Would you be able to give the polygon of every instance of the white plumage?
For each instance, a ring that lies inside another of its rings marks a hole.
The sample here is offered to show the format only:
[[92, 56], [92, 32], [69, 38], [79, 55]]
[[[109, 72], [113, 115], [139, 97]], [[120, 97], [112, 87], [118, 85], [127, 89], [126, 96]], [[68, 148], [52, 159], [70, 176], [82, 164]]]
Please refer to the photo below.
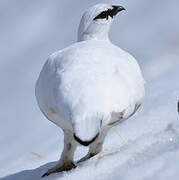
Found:
[[[114, 124], [118, 124], [132, 115], [141, 103], [144, 95], [144, 81], [139, 67], [135, 59], [129, 54], [111, 43], [108, 37], [108, 31], [113, 19], [110, 15], [110, 13], [114, 7], [120, 7], [119, 11], [123, 10], [121, 6], [113, 6], [105, 4], [98, 4], [84, 13], [80, 24], [78, 34], [78, 42], [70, 46], [51, 55], [46, 62], [41, 72], [36, 85], [36, 95], [39, 106], [41, 110], [48, 119], [60, 127], [73, 138], [73, 134], [82, 141], [89, 141], [95, 137], [98, 134], [101, 139], [100, 134], [107, 134], [102, 131], [104, 131]], [[94, 18], [102, 12], [107, 12], [109, 9], [109, 16], [94, 20]]]

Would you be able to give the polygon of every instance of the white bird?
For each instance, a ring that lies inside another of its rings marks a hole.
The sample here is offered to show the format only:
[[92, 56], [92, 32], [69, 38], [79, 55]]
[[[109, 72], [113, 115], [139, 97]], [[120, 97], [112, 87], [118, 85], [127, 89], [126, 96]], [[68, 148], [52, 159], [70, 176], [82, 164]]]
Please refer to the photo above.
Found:
[[139, 65], [133, 57], [123, 50], [111, 43], [108, 36], [109, 30], [114, 18], [119, 11], [126, 10], [121, 6], [115, 6], [107, 4], [97, 4], [86, 11], [83, 15], [79, 26], [78, 35], [78, 41], [72, 45], [55, 53], [50, 56], [44, 65], [36, 84], [36, 96], [40, 109], [47, 118], [61, 128], [64, 132], [64, 149], [60, 159], [56, 166], [48, 170], [43, 176], [56, 172], [70, 170], [76, 166], [74, 163], [74, 153], [78, 145], [90, 146], [88, 154], [77, 162], [84, 161], [99, 153], [102, 149], [103, 142], [107, 132], [113, 126], [119, 124], [133, 115], [141, 104], [144, 96], [144, 82]]

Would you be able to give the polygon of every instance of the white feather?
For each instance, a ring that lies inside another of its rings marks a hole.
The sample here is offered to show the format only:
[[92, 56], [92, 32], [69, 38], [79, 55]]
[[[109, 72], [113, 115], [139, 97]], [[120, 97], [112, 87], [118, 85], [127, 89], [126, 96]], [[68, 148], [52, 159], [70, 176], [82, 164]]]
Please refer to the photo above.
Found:
[[[97, 25], [92, 25], [91, 29], [94, 28], [92, 31], [93, 36], [90, 35], [90, 31], [88, 31], [88, 37], [85, 41], [83, 37], [79, 38], [81, 41], [51, 55], [43, 67], [36, 85], [36, 95], [40, 108], [47, 118], [52, 121], [63, 129], [67, 129], [73, 132], [83, 140], [91, 140], [103, 127], [108, 125], [112, 121], [111, 114], [114, 112], [121, 112], [125, 110], [125, 117], [129, 116], [133, 111], [135, 104], [141, 104], [144, 93], [144, 81], [139, 67], [135, 59], [126, 52], [115, 46], [108, 40], [108, 31], [106, 31], [106, 37], [101, 39], [97, 32], [100, 25], [100, 21]], [[85, 33], [85, 30], [87, 30], [92, 18], [87, 18], [85, 23], [84, 21], [79, 27], [82, 37]], [[97, 10], [93, 9], [95, 13], [90, 14], [91, 17], [95, 16]]]

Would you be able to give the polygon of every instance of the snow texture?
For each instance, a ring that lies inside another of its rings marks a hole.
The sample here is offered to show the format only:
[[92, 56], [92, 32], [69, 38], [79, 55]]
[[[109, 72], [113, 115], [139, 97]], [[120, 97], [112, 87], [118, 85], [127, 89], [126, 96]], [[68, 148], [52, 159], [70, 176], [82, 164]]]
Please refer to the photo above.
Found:
[[[116, 180], [120, 179], [125, 180], [151, 180], [155, 179], [160, 180], [178, 180], [179, 174], [179, 117], [177, 111], [177, 102], [179, 99], [179, 85], [178, 81], [179, 73], [178, 69], [179, 65], [179, 56], [178, 52], [179, 44], [178, 34], [179, 30], [179, 25], [176, 17], [179, 17], [178, 6], [179, 4], [177, 0], [163, 2], [162, 0], [156, 1], [155, 5], [150, 1], [136, 0], [132, 1], [127, 0], [119, 2], [128, 10], [124, 14], [120, 14], [115, 21], [110, 33], [111, 39], [115, 44], [132, 53], [140, 63], [147, 82], [146, 87], [146, 97], [138, 113], [118, 127], [114, 127], [108, 134], [105, 141], [103, 151], [99, 155], [84, 163], [79, 167], [69, 172], [55, 174], [45, 178], [49, 180], [78, 179]], [[0, 71], [1, 75], [0, 112], [1, 123], [0, 130], [0, 179], [5, 180], [39, 180], [41, 175], [49, 168], [54, 166], [56, 160], [60, 158], [60, 154], [63, 148], [63, 134], [61, 130], [44, 118], [39, 110], [35, 100], [34, 91], [35, 82], [46, 57], [53, 52], [59, 49], [66, 47], [76, 41], [75, 36], [78, 22], [84, 9], [101, 1], [93, 0], [89, 2], [77, 0], [78, 1], [52, 1], [45, 0], [34, 1], [21, 0], [7, 1], [3, 0], [0, 2], [1, 22], [1, 39], [0, 50], [1, 54]], [[86, 153], [88, 149], [80, 147], [75, 156], [77, 160]], [[112, 1], [113, 4], [119, 4], [118, 1]]]

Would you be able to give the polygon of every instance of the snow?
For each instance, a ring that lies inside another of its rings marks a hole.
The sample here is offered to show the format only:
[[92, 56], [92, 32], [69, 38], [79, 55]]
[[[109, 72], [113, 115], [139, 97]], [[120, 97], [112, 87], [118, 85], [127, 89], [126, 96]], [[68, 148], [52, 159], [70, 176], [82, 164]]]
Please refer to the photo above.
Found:
[[[162, 0], [156, 2], [155, 7], [151, 1], [134, 1], [132, 2], [128, 0], [119, 2], [129, 11], [124, 14], [119, 16], [120, 22], [115, 21], [111, 32], [111, 38], [115, 44], [132, 53], [138, 59], [144, 73], [147, 82], [146, 87], [146, 97], [143, 104], [137, 114], [119, 126], [112, 129], [106, 138], [102, 153], [86, 162], [76, 169], [66, 173], [55, 174], [45, 178], [50, 180], [61, 179], [86, 179], [139, 180], [147, 179], [170, 180], [178, 180], [179, 174], [178, 170], [179, 162], [179, 119], [176, 106], [179, 99], [179, 85], [178, 81], [179, 73], [178, 69], [179, 65], [179, 55], [177, 50], [179, 46], [178, 33], [179, 25], [176, 20], [178, 13], [178, 1], [166, 2], [164, 4]], [[78, 0], [74, 2], [58, 1], [34, 1], [15, 0], [9, 4], [5, 0], [0, 2], [2, 28], [0, 32], [2, 38], [0, 46], [1, 57], [0, 76], [1, 83], [0, 104], [0, 116], [1, 120], [0, 133], [0, 176], [2, 180], [38, 180], [43, 173], [49, 168], [53, 166], [60, 157], [61, 152], [63, 148], [63, 135], [62, 131], [43, 117], [36, 104], [34, 92], [34, 86], [41, 67], [48, 55], [57, 50], [67, 46], [76, 40], [74, 27], [77, 27], [78, 20], [85, 8], [100, 2], [96, 0], [82, 3]], [[80, 148], [76, 154], [76, 159], [84, 155], [87, 150], [86, 148]], [[69, 12], [69, 8], [77, 9], [74, 13], [73, 19], [71, 19], [71, 13], [67, 13], [64, 20], [64, 13]], [[64, 35], [59, 37], [59, 32]]]

